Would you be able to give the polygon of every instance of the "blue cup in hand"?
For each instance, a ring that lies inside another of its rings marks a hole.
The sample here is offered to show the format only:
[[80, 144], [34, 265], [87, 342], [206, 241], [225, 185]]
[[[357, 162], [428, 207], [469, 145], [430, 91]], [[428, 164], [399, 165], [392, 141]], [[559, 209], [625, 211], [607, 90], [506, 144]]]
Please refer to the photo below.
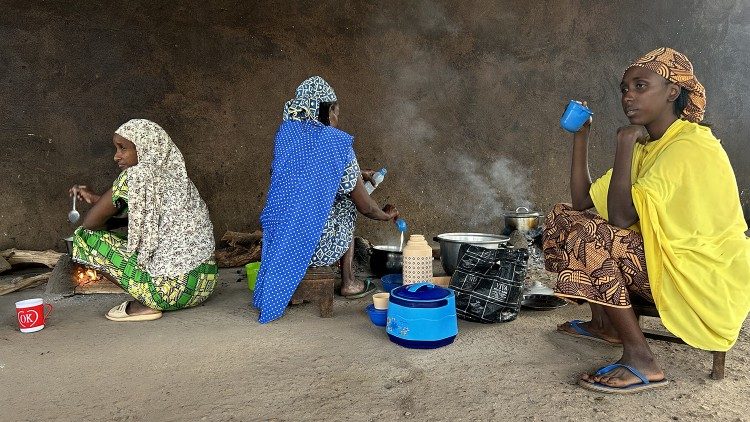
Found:
[[573, 100], [571, 100], [568, 105], [560, 120], [560, 124], [562, 128], [569, 132], [575, 133], [581, 129], [585, 123], [594, 113], [580, 102]]

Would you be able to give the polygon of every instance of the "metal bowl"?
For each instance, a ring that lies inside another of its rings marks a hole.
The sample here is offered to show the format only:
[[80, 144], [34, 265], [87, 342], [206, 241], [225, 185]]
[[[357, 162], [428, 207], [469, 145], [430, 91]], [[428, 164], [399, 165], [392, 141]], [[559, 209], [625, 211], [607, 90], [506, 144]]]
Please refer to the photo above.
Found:
[[387, 274], [396, 274], [402, 272], [403, 262], [403, 253], [400, 251], [398, 246], [382, 245], [373, 246], [371, 257], [370, 258], [370, 266], [372, 271], [376, 276], [380, 277]]
[[524, 295], [521, 303], [524, 308], [539, 310], [553, 310], [564, 306], [568, 303], [564, 299], [550, 295], [533, 294], [529, 295]]
[[464, 244], [479, 246], [490, 249], [495, 249], [509, 241], [509, 237], [504, 235], [489, 234], [481, 233], [443, 233], [432, 239], [440, 243], [440, 249], [441, 263], [447, 275], [452, 275], [455, 270], [457, 265], [459, 249]]

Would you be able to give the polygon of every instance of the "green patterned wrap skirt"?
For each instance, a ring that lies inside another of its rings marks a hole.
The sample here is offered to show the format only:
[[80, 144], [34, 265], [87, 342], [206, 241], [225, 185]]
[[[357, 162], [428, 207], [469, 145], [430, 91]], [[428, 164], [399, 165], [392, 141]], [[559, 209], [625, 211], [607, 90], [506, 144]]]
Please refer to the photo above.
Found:
[[153, 277], [137, 264], [137, 253], [127, 254], [127, 239], [120, 234], [103, 230], [93, 231], [80, 227], [75, 232], [73, 244], [73, 261], [106, 273], [119, 283], [119, 285], [139, 302], [152, 309], [166, 311], [195, 306], [206, 300], [212, 292], [216, 284], [218, 268], [214, 260], [210, 259], [189, 272], [175, 277]]

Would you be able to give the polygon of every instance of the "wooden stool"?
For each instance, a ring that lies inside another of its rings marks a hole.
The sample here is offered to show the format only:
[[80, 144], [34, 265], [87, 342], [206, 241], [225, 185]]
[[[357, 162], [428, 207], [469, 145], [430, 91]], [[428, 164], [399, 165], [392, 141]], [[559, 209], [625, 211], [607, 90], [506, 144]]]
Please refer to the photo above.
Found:
[[[720, 380], [724, 378], [725, 374], [725, 362], [726, 352], [712, 351], [713, 359], [713, 365], [710, 377], [715, 380]], [[652, 304], [648, 304], [644, 302], [637, 302], [633, 301], [632, 306], [640, 325], [642, 316], [654, 317], [659, 318], [659, 314], [657, 308]], [[682, 339], [667, 332], [645, 329], [641, 328], [645, 337], [657, 340], [670, 342], [680, 344], [686, 344]]]
[[307, 272], [291, 298], [291, 304], [299, 304], [304, 301], [317, 302], [321, 318], [328, 318], [333, 316], [333, 310], [334, 290], [337, 278], [339, 277], [334, 267], [309, 267]]

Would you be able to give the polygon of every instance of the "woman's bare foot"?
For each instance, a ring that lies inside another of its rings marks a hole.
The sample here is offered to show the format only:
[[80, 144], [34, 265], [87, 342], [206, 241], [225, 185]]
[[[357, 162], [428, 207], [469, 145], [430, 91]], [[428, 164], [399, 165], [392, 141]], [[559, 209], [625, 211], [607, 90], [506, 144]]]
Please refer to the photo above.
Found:
[[340, 295], [345, 296], [351, 295], [362, 292], [365, 287], [364, 282], [356, 280], [352, 278], [353, 279], [342, 280]]
[[[622, 342], [616, 330], [611, 326], [607, 328], [600, 324], [597, 324], [592, 321], [579, 323], [579, 326], [597, 338], [613, 344], [621, 344]], [[571, 334], [580, 335], [571, 325], [571, 320], [557, 326], [557, 330], [566, 332]]]
[[[622, 388], [641, 383], [643, 382], [632, 372], [626, 368], [621, 367], [617, 367], [610, 371], [602, 375], [590, 374], [582, 374], [580, 378], [582, 380], [591, 383], [595, 382], [617, 388]], [[653, 358], [635, 358], [625, 359], [623, 356], [617, 363], [635, 368], [651, 382], [662, 381], [665, 377], [664, 373]]]
[[156, 314], [161, 312], [148, 307], [136, 301], [129, 301], [125, 312], [129, 315], [143, 315]]

